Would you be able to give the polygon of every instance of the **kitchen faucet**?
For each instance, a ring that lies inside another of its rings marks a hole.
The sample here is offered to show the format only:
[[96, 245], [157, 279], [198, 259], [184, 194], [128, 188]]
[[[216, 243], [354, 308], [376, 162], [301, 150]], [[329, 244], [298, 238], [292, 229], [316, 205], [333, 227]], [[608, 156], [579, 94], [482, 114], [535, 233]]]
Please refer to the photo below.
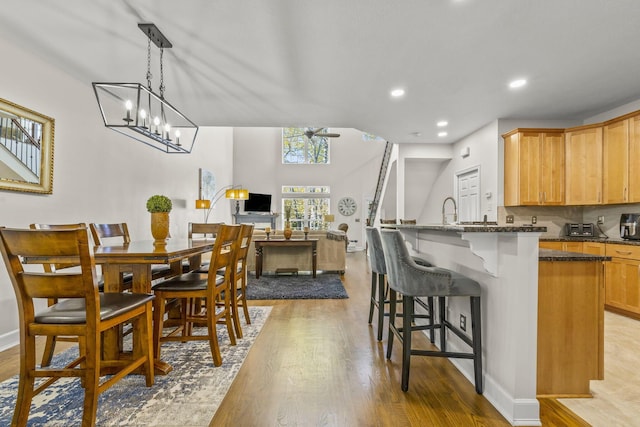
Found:
[[450, 200], [452, 201], [454, 210], [453, 215], [453, 223], [457, 223], [457, 207], [455, 199], [453, 197], [449, 196], [444, 199], [442, 207], [442, 221], [443, 225], [446, 225], [446, 218], [445, 209], [446, 203], [449, 199]]

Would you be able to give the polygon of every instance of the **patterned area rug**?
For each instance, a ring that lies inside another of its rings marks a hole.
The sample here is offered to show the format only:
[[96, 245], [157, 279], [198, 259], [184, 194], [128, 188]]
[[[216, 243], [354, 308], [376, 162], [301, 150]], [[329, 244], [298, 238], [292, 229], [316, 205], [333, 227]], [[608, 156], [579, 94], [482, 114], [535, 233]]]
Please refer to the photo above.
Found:
[[318, 274], [315, 279], [310, 275], [262, 276], [257, 280], [254, 275], [250, 274], [248, 279], [246, 299], [251, 300], [301, 299], [344, 299], [349, 297], [338, 274]]
[[[223, 360], [222, 366], [214, 367], [208, 341], [174, 342], [163, 343], [162, 358], [174, 367], [167, 376], [156, 376], [154, 386], [147, 388], [142, 375], [130, 375], [100, 395], [97, 416], [97, 426], [208, 426], [218, 407], [228, 390], [271, 311], [271, 307], [249, 307], [252, 324], [246, 326], [242, 317], [244, 338], [237, 341], [237, 346], [231, 346], [225, 326], [217, 326]], [[29, 426], [67, 426], [80, 425], [84, 392], [77, 379], [61, 379], [34, 398], [30, 413]], [[0, 426], [10, 425], [14, 410], [18, 377], [16, 376], [0, 384]], [[74, 347], [54, 357], [54, 366], [63, 365], [78, 353]]]

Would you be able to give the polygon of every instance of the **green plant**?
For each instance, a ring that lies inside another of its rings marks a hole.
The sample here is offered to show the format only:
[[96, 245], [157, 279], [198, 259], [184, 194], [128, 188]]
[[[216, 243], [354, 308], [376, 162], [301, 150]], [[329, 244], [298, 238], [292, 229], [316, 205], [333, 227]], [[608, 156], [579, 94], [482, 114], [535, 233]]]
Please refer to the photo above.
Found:
[[152, 213], [161, 212], [170, 212], [172, 209], [172, 204], [171, 200], [167, 196], [161, 195], [152, 195], [147, 201], [146, 205], [148, 212]]
[[289, 222], [291, 217], [292, 210], [292, 206], [290, 201], [286, 201], [285, 204], [284, 211], [285, 209], [285, 217], [287, 222]]

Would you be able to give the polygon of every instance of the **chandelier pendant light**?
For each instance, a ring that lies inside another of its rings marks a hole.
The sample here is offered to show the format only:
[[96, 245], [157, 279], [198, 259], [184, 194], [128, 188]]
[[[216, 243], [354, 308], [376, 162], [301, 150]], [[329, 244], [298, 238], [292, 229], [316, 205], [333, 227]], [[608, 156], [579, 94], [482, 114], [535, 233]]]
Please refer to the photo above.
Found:
[[[139, 83], [106, 83], [96, 82], [92, 83], [105, 126], [109, 128], [167, 153], [190, 153], [192, 149], [198, 130], [198, 126], [164, 99], [164, 81], [163, 58], [164, 49], [173, 47], [169, 41], [154, 24], [142, 23], [137, 26], [148, 36], [147, 61], [147, 87]], [[151, 85], [151, 41], [160, 49], [160, 78], [159, 95], [154, 92]]]

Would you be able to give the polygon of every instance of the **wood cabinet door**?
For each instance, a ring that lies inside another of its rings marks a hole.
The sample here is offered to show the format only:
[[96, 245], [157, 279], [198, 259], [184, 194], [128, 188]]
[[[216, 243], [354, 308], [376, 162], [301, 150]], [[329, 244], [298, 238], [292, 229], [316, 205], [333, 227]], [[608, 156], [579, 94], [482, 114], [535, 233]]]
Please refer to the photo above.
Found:
[[519, 138], [519, 183], [520, 205], [537, 205], [541, 203], [541, 177], [540, 173], [541, 157], [541, 134], [537, 132], [521, 132]]
[[640, 261], [629, 259], [617, 258], [613, 258], [605, 264], [605, 304], [611, 307], [621, 309], [633, 313], [640, 314]]
[[640, 115], [638, 115], [629, 119], [629, 158], [628, 167], [629, 181], [628, 186], [629, 190], [629, 202], [633, 203], [640, 202], [640, 180], [637, 178], [640, 177]]
[[593, 205], [602, 203], [602, 126], [567, 131], [565, 135], [566, 175], [565, 186], [566, 190], [565, 199], [567, 205]]
[[603, 180], [602, 187], [604, 204], [623, 203], [629, 202], [628, 188], [629, 180], [629, 127], [630, 119], [625, 119], [608, 124], [604, 127], [603, 134]]
[[538, 165], [540, 177], [540, 182], [541, 204], [546, 205], [560, 205], [564, 204], [565, 198], [565, 151], [564, 132], [557, 133], [544, 133], [540, 135], [541, 154], [538, 161]]
[[519, 160], [520, 156], [519, 151], [519, 133], [513, 133], [507, 136], [504, 136], [504, 206], [520, 206], [519, 191]]

